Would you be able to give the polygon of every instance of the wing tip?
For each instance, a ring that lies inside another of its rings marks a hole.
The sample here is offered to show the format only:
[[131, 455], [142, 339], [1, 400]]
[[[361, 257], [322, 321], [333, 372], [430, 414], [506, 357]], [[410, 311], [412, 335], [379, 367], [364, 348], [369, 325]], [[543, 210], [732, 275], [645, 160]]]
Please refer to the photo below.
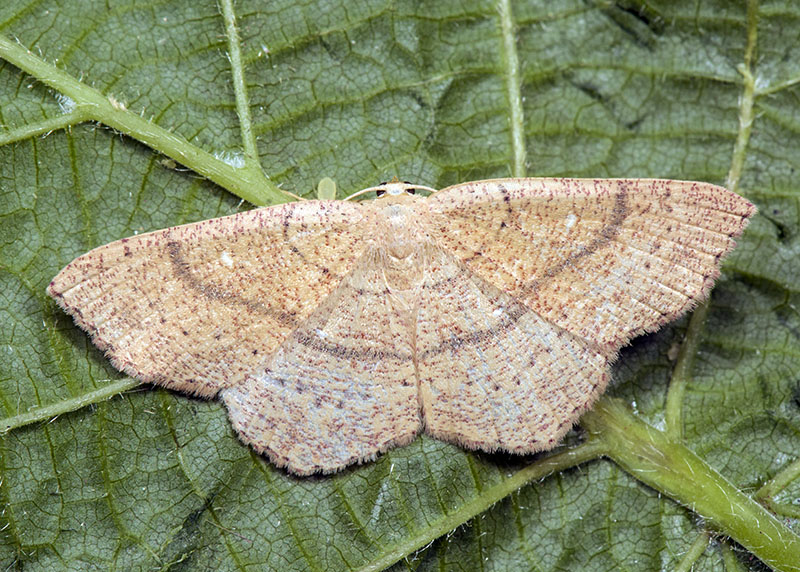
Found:
[[690, 313], [698, 306], [709, 299], [712, 291], [722, 273], [722, 267], [726, 259], [735, 249], [737, 245], [736, 239], [743, 235], [751, 221], [751, 217], [758, 212], [757, 207], [748, 200], [735, 193], [721, 187], [717, 187], [734, 196], [737, 204], [742, 207], [741, 213], [733, 213], [740, 217], [737, 225], [727, 231], [729, 239], [724, 249], [715, 254], [715, 263], [703, 277], [703, 281], [696, 293], [688, 297], [686, 302], [674, 311], [665, 314], [657, 321], [644, 327], [626, 332], [620, 337], [604, 340], [602, 347], [608, 351], [616, 353], [622, 348], [630, 344], [632, 340], [639, 336], [655, 332], [686, 314]]

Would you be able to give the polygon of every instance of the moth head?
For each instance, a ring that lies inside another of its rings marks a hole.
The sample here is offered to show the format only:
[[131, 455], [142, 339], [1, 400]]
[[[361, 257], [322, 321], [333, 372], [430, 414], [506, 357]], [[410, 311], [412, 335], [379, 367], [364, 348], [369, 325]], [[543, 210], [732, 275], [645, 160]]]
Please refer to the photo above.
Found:
[[399, 181], [395, 179], [391, 181], [383, 182], [378, 185], [361, 190], [349, 196], [344, 200], [349, 200], [366, 193], [375, 192], [378, 199], [382, 198], [386, 199], [408, 197], [416, 195], [418, 191], [436, 192], [436, 189], [420, 185], [413, 184], [407, 181]]
[[414, 195], [416, 194], [416, 186], [407, 181], [402, 182], [396, 181], [390, 182], [381, 182], [375, 189], [377, 197], [381, 197], [387, 194], [391, 196]]

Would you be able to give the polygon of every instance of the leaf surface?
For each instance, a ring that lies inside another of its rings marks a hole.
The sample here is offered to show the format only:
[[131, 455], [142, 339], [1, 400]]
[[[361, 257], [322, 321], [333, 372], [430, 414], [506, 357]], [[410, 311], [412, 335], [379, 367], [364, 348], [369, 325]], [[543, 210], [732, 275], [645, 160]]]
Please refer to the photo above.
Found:
[[[0, 401], [8, 430], [0, 442], [0, 562], [4, 568], [61, 569], [362, 570], [391, 566], [419, 570], [652, 570], [694, 565], [694, 570], [724, 570], [733, 557], [744, 569], [760, 569], [752, 554], [721, 536], [709, 545], [703, 519], [609, 459], [578, 429], [554, 456], [514, 457], [470, 453], [427, 437], [332, 477], [292, 478], [237, 442], [222, 405], [144, 386], [121, 392], [135, 385], [116, 371], [45, 294], [45, 286], [64, 264], [95, 246], [137, 233], [233, 213], [249, 207], [228, 191], [254, 186], [252, 179], [310, 197], [322, 177], [335, 179], [340, 196], [394, 177], [436, 187], [479, 178], [509, 176], [666, 177], [729, 184], [761, 209], [725, 266], [704, 320], [683, 319], [623, 350], [609, 394], [623, 400], [640, 421], [668, 432], [742, 490], [763, 500], [789, 528], [798, 529], [800, 489], [800, 287], [800, 120], [796, 111], [800, 92], [800, 12], [792, 3], [668, 2], [303, 2], [160, 2], [122, 6], [64, 0], [49, 5], [11, 0], [0, 5], [0, 34], [34, 59], [27, 73], [11, 63], [11, 49], [0, 49]], [[92, 92], [107, 106], [74, 98]], [[786, 485], [759, 493], [771, 478]], [[231, 16], [236, 18], [239, 42], [230, 33]]]

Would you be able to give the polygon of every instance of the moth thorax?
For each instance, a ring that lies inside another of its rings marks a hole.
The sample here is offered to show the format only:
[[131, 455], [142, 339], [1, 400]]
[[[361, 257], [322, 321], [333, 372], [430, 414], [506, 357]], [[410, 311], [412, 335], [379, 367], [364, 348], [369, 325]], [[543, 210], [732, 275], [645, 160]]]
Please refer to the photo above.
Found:
[[384, 227], [382, 231], [386, 252], [392, 258], [399, 260], [407, 259], [420, 249], [420, 244], [428, 238], [418, 219], [419, 215], [414, 209], [402, 204], [390, 204], [383, 209], [384, 219]]

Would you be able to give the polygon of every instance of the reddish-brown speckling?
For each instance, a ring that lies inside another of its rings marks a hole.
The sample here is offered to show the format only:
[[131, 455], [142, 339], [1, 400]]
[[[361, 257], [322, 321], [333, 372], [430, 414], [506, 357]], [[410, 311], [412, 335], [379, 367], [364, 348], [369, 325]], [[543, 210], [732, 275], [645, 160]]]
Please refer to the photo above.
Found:
[[610, 380], [609, 363], [632, 337], [652, 330], [686, 312], [707, 294], [719, 272], [719, 265], [755, 210], [749, 202], [724, 189], [703, 183], [656, 180], [507, 179], [460, 184], [427, 197], [388, 193], [378, 200], [360, 203], [308, 201], [273, 207], [128, 238], [96, 249], [72, 262], [52, 281], [47, 291], [106, 352], [115, 366], [140, 379], [200, 396], [222, 395], [240, 438], [296, 474], [337, 471], [350, 463], [368, 461], [389, 447], [409, 443], [420, 430], [471, 448], [528, 453], [552, 447], [596, 399]]

